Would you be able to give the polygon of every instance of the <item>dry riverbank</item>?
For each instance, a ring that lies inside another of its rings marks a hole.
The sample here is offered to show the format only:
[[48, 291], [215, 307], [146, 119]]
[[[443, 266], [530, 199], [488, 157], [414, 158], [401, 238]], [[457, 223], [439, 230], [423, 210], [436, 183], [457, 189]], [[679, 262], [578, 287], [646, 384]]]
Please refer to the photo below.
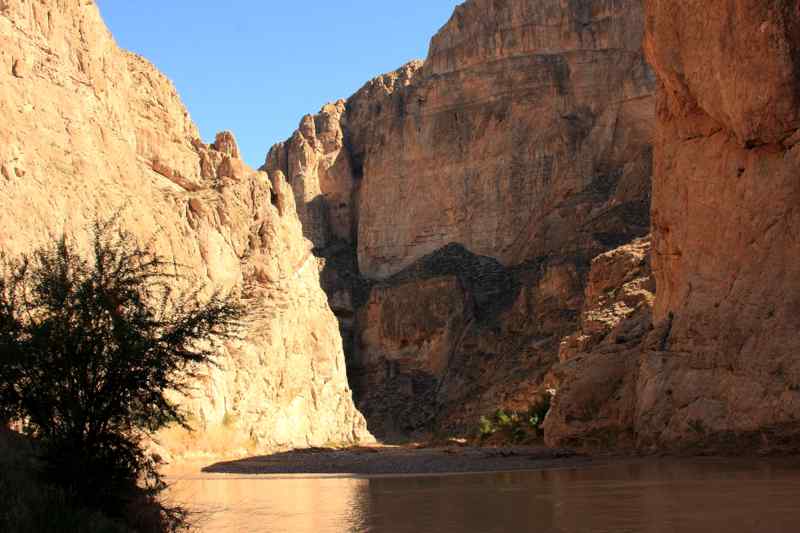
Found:
[[404, 446], [379, 446], [374, 446], [343, 449], [318, 448], [292, 451], [231, 461], [218, 462], [202, 469], [208, 473], [249, 474], [350, 474], [361, 475], [432, 474], [511, 471], [587, 465], [596, 459], [565, 449], [551, 449], [539, 446], [515, 446], [486, 448], [456, 445], [450, 446], [423, 447], [414, 445]]

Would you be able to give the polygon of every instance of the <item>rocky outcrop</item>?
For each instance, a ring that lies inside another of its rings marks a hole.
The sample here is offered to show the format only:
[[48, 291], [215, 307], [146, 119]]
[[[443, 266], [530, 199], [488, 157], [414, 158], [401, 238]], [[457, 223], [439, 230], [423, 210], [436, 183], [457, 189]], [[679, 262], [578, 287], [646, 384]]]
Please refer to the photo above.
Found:
[[[658, 290], [653, 312], [654, 330], [632, 356], [609, 371], [631, 386], [626, 391], [626, 413], [614, 434], [624, 434], [637, 446], [718, 450], [796, 450], [800, 416], [800, 368], [797, 306], [800, 302], [800, 250], [798, 205], [800, 193], [799, 101], [800, 14], [795, 3], [754, 0], [648, 0], [645, 50], [659, 78], [653, 188], [653, 271]], [[599, 393], [589, 402], [566, 390], [556, 401], [551, 437], [553, 444], [581, 438], [582, 430], [563, 427], [591, 403], [606, 411], [618, 402], [611, 389], [608, 394]], [[606, 380], [599, 373], [587, 381], [586, 390]]]
[[201, 448], [230, 454], [254, 447], [258, 449], [349, 442], [368, 437], [363, 419], [354, 407], [347, 383], [338, 328], [319, 284], [320, 266], [305, 240], [294, 207], [294, 196], [280, 173], [253, 172], [241, 160], [233, 134], [221, 133], [210, 147], [204, 144], [171, 83], [144, 59], [118, 48], [104, 25], [94, 2], [83, 0], [0, 1], [0, 196], [4, 208], [0, 213], [0, 249], [9, 254], [23, 253], [63, 232], [80, 246], [88, 245], [87, 224], [96, 217], [107, 218], [117, 213], [122, 227], [185, 267], [186, 283], [235, 292], [254, 310], [245, 340], [228, 342], [219, 352], [219, 364], [197, 383], [196, 393], [184, 402], [200, 432], [187, 438], [170, 431], [161, 437], [173, 451]]
[[644, 17], [639, 1], [471, 0], [458, 7], [451, 19], [432, 40], [428, 58], [372, 80], [348, 100], [325, 106], [318, 115], [305, 117], [294, 136], [270, 150], [264, 170], [284, 172], [294, 191], [304, 230], [326, 262], [323, 283], [341, 322], [347, 346], [351, 382], [373, 429], [384, 435], [427, 430], [466, 430], [484, 413], [499, 407], [525, 407], [550, 365], [557, 360], [561, 338], [577, 330], [585, 281], [592, 257], [648, 233], [654, 81], [641, 52]]
[[604, 448], [635, 445], [633, 422], [635, 415], [636, 382], [639, 358], [646, 339], [654, 335], [652, 324], [655, 285], [651, 270], [649, 239], [640, 239], [601, 255], [593, 260], [586, 287], [584, 304], [579, 330], [563, 340], [560, 351], [560, 363], [553, 366], [545, 379], [545, 388], [556, 394], [545, 422], [545, 437], [549, 444], [579, 447], [597, 447]]
[[655, 298], [655, 286], [651, 271], [650, 260], [650, 240], [645, 238], [636, 240], [597, 257], [593, 260], [586, 284], [584, 306], [582, 311], [579, 331], [562, 340], [559, 355], [562, 362], [572, 359], [578, 354], [591, 351], [600, 343], [609, 341], [615, 344], [625, 343], [629, 336], [625, 327], [630, 327], [632, 316], [642, 313], [644, 320], [635, 320], [649, 325], [651, 313]]

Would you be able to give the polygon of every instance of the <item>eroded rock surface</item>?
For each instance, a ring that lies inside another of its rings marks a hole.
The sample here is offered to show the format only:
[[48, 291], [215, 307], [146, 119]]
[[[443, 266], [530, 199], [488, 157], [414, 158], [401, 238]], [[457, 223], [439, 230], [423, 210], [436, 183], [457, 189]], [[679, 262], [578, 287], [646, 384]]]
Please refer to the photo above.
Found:
[[800, 123], [800, 15], [796, 3], [730, 0], [709, 2], [648, 1], [647, 51], [659, 77], [658, 127], [653, 206], [653, 261], [658, 290], [654, 316], [656, 323], [672, 319], [666, 357], [650, 356], [643, 362], [639, 406], [642, 416], [637, 427], [642, 439], [653, 443], [727, 439], [769, 448], [797, 433], [800, 411], [800, 346], [798, 305], [800, 301], [800, 211], [800, 148], [796, 145]]
[[545, 379], [545, 387], [557, 393], [545, 423], [545, 433], [547, 444], [604, 448], [624, 446], [633, 447], [636, 443], [633, 427], [636, 409], [636, 382], [640, 357], [647, 339], [658, 337], [652, 326], [652, 311], [655, 298], [655, 285], [651, 270], [649, 239], [637, 239], [631, 243], [603, 254], [593, 260], [586, 287], [584, 304], [579, 330], [563, 340], [560, 351], [560, 363], [553, 366]]
[[391, 73], [375, 78], [349, 99], [325, 106], [318, 115], [304, 117], [296, 134], [270, 151], [264, 169], [283, 172], [294, 189], [304, 230], [326, 262], [323, 284], [339, 316], [347, 343], [351, 381], [372, 428], [384, 435], [425, 430], [467, 430], [483, 414], [500, 406], [525, 409], [548, 367], [557, 360], [561, 338], [577, 330], [585, 281], [592, 257], [648, 232], [654, 79], [645, 63], [640, 45], [645, 21], [639, 1], [473, 0], [464, 3], [434, 38], [426, 62], [412, 62]]
[[[800, 212], [799, 101], [800, 14], [796, 3], [755, 0], [648, 0], [645, 48], [659, 79], [653, 189], [653, 272], [658, 288], [653, 314], [655, 328], [631, 358], [608, 370], [626, 384], [625, 414], [615, 431], [640, 447], [677, 448], [736, 451], [797, 449], [800, 414], [800, 315], [796, 312], [800, 303]], [[610, 389], [587, 400], [567, 391], [557, 399], [550, 437], [553, 444], [579, 439], [593, 430], [591, 423], [579, 429], [564, 426], [590, 404], [607, 411], [620, 402]], [[597, 379], [586, 378], [585, 391], [605, 381], [598, 372]], [[612, 429], [606, 437], [617, 439]]]
[[102, 21], [95, 2], [83, 0], [0, 1], [0, 203], [0, 249], [11, 254], [23, 253], [63, 232], [80, 246], [88, 246], [86, 228], [91, 220], [119, 214], [120, 224], [141, 240], [186, 267], [187, 283], [236, 292], [254, 309], [253, 322], [244, 341], [231, 342], [220, 348], [218, 368], [209, 370], [193, 398], [185, 402], [200, 432], [190, 437], [168, 434], [163, 438], [173, 451], [203, 450], [235, 454], [250, 448], [263, 449], [354, 441], [368, 437], [363, 418], [354, 407], [348, 387], [337, 324], [319, 284], [319, 265], [303, 235], [294, 207], [294, 196], [280, 173], [271, 175], [251, 170], [241, 161], [233, 134], [223, 132], [210, 147], [199, 140], [197, 131], [171, 83], [144, 59], [118, 48]]

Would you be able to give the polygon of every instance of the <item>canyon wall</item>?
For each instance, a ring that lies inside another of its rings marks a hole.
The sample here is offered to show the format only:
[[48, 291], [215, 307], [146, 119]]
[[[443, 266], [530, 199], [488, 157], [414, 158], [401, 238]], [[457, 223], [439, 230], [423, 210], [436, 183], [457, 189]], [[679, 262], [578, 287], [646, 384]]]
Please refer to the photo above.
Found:
[[645, 18], [639, 0], [471, 0], [458, 7], [451, 19], [432, 40], [428, 57], [372, 80], [350, 98], [325, 106], [319, 114], [306, 116], [291, 138], [271, 149], [263, 170], [285, 174], [294, 191], [304, 230], [325, 262], [323, 284], [343, 328], [351, 383], [372, 430], [384, 436], [433, 431], [462, 432], [473, 428], [480, 415], [497, 408], [526, 409], [552, 363], [557, 361], [562, 339], [578, 329], [590, 263], [595, 256], [649, 232], [651, 156], [655, 80], [644, 60], [641, 45]]
[[191, 398], [182, 400], [199, 432], [186, 436], [170, 430], [160, 438], [170, 451], [204, 450], [229, 453], [370, 439], [363, 419], [352, 403], [337, 324], [319, 284], [320, 266], [302, 232], [291, 190], [280, 173], [253, 172], [241, 161], [233, 134], [219, 134], [212, 145], [204, 144], [172, 84], [146, 60], [118, 48], [103, 22], [94, 2], [87, 0], [0, 0], [0, 195], [0, 250], [11, 255], [24, 253], [62, 233], [84, 250], [88, 249], [88, 225], [93, 219], [117, 216], [121, 227], [184, 267], [185, 285], [236, 292], [253, 312], [245, 339], [221, 345], [217, 367], [208, 369]]
[[583, 376], [560, 390], [548, 423], [550, 443], [621, 442], [642, 447], [742, 451], [752, 449], [777, 451], [797, 448], [800, 413], [800, 261], [800, 134], [800, 13], [796, 2], [771, 2], [763, 0], [645, 0], [647, 27], [645, 50], [658, 78], [653, 194], [653, 273], [658, 289], [653, 311], [654, 329], [613, 359], [598, 353], [583, 354], [563, 373]]
[[0, 250], [13, 255], [26, 252], [62, 233], [88, 250], [88, 223], [117, 215], [124, 229], [185, 267], [185, 284], [233, 291], [253, 310], [246, 338], [220, 346], [219, 367], [209, 368], [191, 398], [182, 399], [199, 431], [191, 436], [172, 429], [159, 436], [169, 452], [200, 450], [230, 453], [370, 440], [363, 418], [353, 405], [347, 375], [373, 431], [388, 438], [431, 432], [469, 433], [481, 415], [499, 408], [525, 411], [544, 388], [557, 391], [544, 431], [549, 445], [724, 450], [796, 448], [800, 410], [800, 320], [796, 311], [800, 303], [800, 147], [800, 12], [792, 3], [757, 0], [515, 0], [467, 0], [432, 40], [428, 57], [371, 80], [355, 94], [304, 118], [291, 138], [271, 149], [261, 172], [246, 167], [230, 132], [205, 145], [171, 83], [147, 61], [118, 48], [89, 0], [0, 0]]

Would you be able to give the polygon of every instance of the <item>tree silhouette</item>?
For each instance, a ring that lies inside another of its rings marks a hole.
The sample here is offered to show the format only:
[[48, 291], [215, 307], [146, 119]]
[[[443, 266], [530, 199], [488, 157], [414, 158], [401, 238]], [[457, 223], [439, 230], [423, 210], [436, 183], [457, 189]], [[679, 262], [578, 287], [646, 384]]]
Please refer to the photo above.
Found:
[[[129, 502], [144, 493], [152, 497], [165, 488], [155, 460], [144, 451], [145, 436], [175, 422], [188, 428], [185, 416], [166, 391], [187, 392], [200, 366], [213, 364], [220, 339], [237, 335], [244, 311], [235, 298], [217, 293], [202, 299], [200, 287], [182, 292], [175, 287], [186, 284], [178, 265], [136, 243], [131, 234], [119, 229], [115, 222], [96, 222], [92, 228], [91, 257], [82, 257], [66, 236], [23, 257], [0, 259], [0, 421], [15, 422], [35, 442], [43, 460], [45, 479], [65, 489], [81, 504], [118, 515]], [[180, 520], [175, 512], [170, 519]]]

